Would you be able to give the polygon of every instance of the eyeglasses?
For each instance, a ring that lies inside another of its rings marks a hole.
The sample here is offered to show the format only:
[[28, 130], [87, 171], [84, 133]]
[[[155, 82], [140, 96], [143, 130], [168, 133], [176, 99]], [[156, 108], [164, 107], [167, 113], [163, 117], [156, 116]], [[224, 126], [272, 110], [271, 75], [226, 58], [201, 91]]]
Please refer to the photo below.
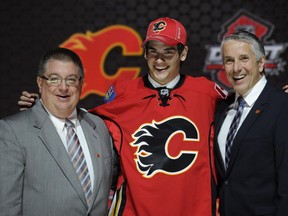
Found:
[[47, 78], [47, 77], [43, 75], [41, 76], [40, 77], [46, 80], [48, 85], [51, 86], [57, 86], [61, 85], [63, 80], [64, 80], [66, 85], [69, 86], [75, 87], [78, 86], [79, 82], [82, 78], [83, 77], [76, 76], [72, 75], [74, 76], [65, 77], [67, 78], [63, 79], [58, 76], [52, 75], [51, 77]]

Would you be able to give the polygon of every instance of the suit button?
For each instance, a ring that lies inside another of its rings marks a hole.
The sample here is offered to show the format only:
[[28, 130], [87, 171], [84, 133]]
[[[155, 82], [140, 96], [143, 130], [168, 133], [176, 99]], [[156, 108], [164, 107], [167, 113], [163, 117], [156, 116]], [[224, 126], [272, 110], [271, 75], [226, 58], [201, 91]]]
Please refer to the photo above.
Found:
[[225, 182], [224, 180], [224, 185], [228, 185], [228, 180], [226, 180]]

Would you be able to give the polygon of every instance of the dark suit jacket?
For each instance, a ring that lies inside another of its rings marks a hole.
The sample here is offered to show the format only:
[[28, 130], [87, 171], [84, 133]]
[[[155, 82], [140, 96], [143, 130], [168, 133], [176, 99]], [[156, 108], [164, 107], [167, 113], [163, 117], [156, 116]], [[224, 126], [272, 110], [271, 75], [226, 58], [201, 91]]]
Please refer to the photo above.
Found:
[[[288, 216], [288, 95], [276, 89], [267, 83], [264, 89], [258, 98], [244, 121], [235, 137], [228, 169], [226, 173], [217, 140], [220, 129], [227, 112], [225, 109], [220, 112], [216, 112], [215, 119], [215, 156], [218, 178], [218, 190], [220, 198], [220, 215], [233, 216], [266, 215]], [[227, 108], [234, 100], [235, 95], [219, 104], [219, 108], [223, 106]]]
[[65, 148], [53, 124], [41, 103], [38, 102], [34, 107], [28, 110], [6, 118], [0, 121], [0, 216], [7, 216], [21, 215], [26, 216], [83, 216], [87, 215], [102, 216], [107, 214], [107, 207], [109, 192], [111, 184], [113, 155], [111, 138], [103, 121], [99, 117], [78, 109], [78, 118], [83, 130], [90, 152], [95, 175], [94, 190], [93, 189], [92, 205], [87, 205], [84, 193], [77, 175]]

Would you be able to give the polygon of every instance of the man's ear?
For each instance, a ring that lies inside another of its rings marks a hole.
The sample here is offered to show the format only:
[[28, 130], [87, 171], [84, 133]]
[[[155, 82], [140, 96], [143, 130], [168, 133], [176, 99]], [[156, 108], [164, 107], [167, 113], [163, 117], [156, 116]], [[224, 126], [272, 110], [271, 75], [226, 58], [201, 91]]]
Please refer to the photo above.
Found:
[[266, 61], [266, 57], [264, 56], [262, 56], [258, 63], [259, 65], [259, 72], [262, 73], [264, 72], [265, 65]]
[[39, 89], [39, 93], [41, 93], [41, 91], [43, 83], [43, 79], [41, 77], [37, 76], [37, 84]]
[[146, 49], [144, 49], [144, 57], [147, 61]]
[[183, 61], [185, 61], [188, 53], [188, 46], [185, 46], [180, 56], [180, 60]]

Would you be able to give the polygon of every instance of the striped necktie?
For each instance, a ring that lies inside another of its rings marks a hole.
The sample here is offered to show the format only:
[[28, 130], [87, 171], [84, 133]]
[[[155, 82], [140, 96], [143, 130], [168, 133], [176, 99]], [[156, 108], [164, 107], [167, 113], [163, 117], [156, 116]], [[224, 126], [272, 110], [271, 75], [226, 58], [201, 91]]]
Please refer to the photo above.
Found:
[[226, 170], [227, 170], [230, 159], [231, 151], [235, 135], [240, 121], [244, 106], [247, 104], [243, 98], [244, 97], [238, 97], [237, 102], [238, 100], [238, 105], [236, 113], [234, 117], [230, 126], [226, 141], [225, 161], [225, 166]]
[[67, 150], [73, 165], [75, 169], [81, 183], [87, 202], [89, 204], [92, 194], [91, 181], [87, 164], [85, 158], [84, 153], [82, 149], [77, 135], [74, 130], [75, 126], [70, 120], [66, 119], [66, 124], [67, 132], [66, 139], [68, 150]]

